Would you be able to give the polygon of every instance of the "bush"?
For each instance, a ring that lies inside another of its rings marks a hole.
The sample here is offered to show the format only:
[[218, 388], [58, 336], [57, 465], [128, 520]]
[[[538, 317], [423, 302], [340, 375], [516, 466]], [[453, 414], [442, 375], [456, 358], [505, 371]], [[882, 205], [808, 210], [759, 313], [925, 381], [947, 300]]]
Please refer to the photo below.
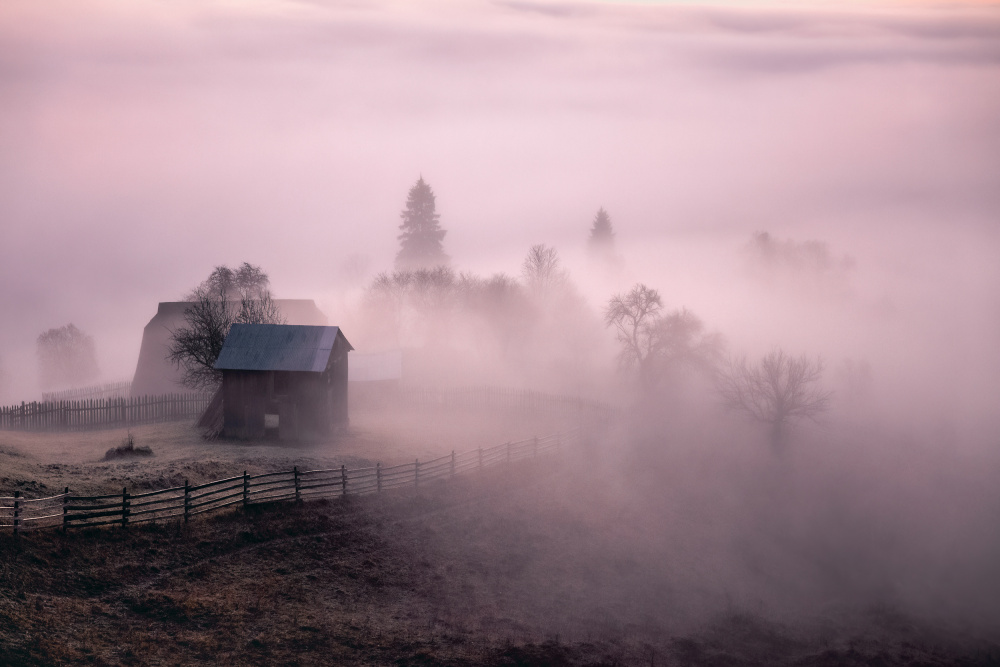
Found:
[[154, 454], [150, 447], [144, 446], [136, 447], [133, 434], [129, 431], [119, 446], [108, 449], [102, 460], [107, 461], [122, 458], [153, 456]]

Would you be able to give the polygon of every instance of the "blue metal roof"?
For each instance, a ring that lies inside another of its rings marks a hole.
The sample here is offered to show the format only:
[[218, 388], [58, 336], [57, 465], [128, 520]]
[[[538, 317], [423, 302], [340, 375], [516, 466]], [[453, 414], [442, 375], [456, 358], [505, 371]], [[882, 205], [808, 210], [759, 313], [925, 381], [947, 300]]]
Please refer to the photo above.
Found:
[[349, 350], [354, 349], [338, 327], [332, 326], [281, 325], [273, 324], [236, 324], [231, 327], [214, 367], [219, 370], [292, 371], [324, 372], [328, 364], [331, 352], [338, 336], [342, 338]]

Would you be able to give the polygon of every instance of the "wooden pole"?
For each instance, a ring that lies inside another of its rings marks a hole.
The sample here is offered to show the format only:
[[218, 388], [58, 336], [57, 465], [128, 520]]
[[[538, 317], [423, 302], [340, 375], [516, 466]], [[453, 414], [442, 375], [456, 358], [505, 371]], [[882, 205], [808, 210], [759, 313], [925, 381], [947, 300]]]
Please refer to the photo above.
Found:
[[63, 515], [62, 522], [63, 532], [66, 533], [68, 526], [68, 512], [67, 508], [68, 506], [69, 488], [65, 486], [64, 491], [62, 514]]
[[15, 491], [14, 494], [13, 521], [13, 533], [16, 539], [19, 535], [20, 513], [20, 491]]
[[377, 462], [376, 469], [377, 493], [381, 493], [382, 487], [382, 477], [381, 466], [380, 462]]
[[295, 502], [297, 503], [301, 502], [300, 489], [300, 479], [298, 470], [296, 465], [293, 469], [294, 490], [295, 494]]
[[414, 483], [415, 487], [419, 487], [419, 461], [417, 458], [415, 461], [415, 474]]
[[127, 528], [128, 523], [129, 509], [130, 502], [129, 501], [129, 496], [127, 492], [127, 488], [123, 486], [122, 495], [122, 525], [123, 529]]
[[347, 496], [347, 478], [346, 465], [342, 464], [341, 468], [342, 490], [342, 496]]
[[183, 512], [183, 516], [184, 524], [188, 522], [190, 514], [190, 486], [189, 481], [185, 478], [184, 487]]
[[245, 469], [243, 477], [243, 505], [245, 511], [248, 507], [249, 501], [249, 475]]

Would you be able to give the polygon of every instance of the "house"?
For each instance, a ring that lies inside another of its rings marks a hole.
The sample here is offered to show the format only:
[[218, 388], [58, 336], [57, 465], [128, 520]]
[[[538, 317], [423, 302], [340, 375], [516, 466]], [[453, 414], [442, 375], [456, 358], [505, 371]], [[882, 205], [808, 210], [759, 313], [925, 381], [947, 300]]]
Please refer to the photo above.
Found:
[[338, 326], [321, 326], [259, 324], [234, 324], [230, 330], [215, 365], [222, 373], [222, 436], [245, 438], [276, 434], [279, 439], [294, 439], [327, 435], [337, 426], [348, 424], [348, 352], [353, 349]]
[[[131, 387], [131, 395], [156, 395], [188, 391], [182, 384], [183, 371], [168, 359], [171, 333], [187, 325], [184, 312], [191, 306], [191, 302], [160, 302], [156, 314], [144, 328], [138, 360]], [[307, 325], [327, 325], [327, 318], [317, 307], [312, 299], [275, 299], [274, 303], [288, 324]]]

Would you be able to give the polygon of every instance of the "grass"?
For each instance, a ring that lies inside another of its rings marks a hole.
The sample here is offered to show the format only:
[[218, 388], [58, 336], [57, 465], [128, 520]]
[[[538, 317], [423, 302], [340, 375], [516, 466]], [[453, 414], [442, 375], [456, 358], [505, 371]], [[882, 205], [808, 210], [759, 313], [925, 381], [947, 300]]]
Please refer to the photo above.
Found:
[[[723, 515], [705, 511], [710, 495], [660, 495], [663, 489], [680, 489], [686, 469], [671, 465], [624, 489], [610, 465], [593, 465], [599, 454], [589, 443], [576, 458], [551, 466], [518, 465], [379, 496], [249, 508], [195, 518], [189, 524], [167, 523], [116, 528], [29, 533], [18, 540], [0, 534], [0, 664], [540, 665], [987, 665], [1000, 663], [1000, 646], [992, 636], [888, 603], [859, 598], [832, 605], [798, 605], [782, 611], [773, 600], [760, 600], [767, 591], [804, 586], [817, 578], [810, 559], [772, 556], [780, 537], [748, 542], [769, 527], [731, 518], [746, 527], [735, 541]], [[137, 428], [137, 438], [155, 445], [158, 457], [145, 461], [98, 461], [103, 434], [80, 434], [81, 449], [67, 462], [51, 463], [50, 452], [71, 446], [71, 435], [0, 435], [0, 486], [23, 488], [28, 478], [42, 487], [161, 488], [188, 477], [195, 484], [246, 469], [256, 472], [312, 464], [402, 459], [515, 438], [558, 428], [556, 423], [464, 414], [449, 421], [395, 413], [390, 421], [372, 415], [352, 422], [352, 431], [339, 440], [290, 446], [266, 442], [203, 443], [195, 430], [179, 424]], [[623, 452], [609, 452], [608, 463], [629, 459]]]
[[599, 535], [574, 503], [554, 501], [575, 476], [520, 467], [516, 472], [499, 471], [391, 495], [295, 505], [263, 506], [209, 517], [186, 525], [168, 524], [62, 533], [51, 531], [0, 539], [0, 653], [10, 665], [91, 664], [598, 665], [690, 665], [995, 664], [1000, 652], [885, 608], [860, 610], [818, 626], [785, 624], [744, 608], [679, 613], [656, 559], [617, 546], [617, 535]]

